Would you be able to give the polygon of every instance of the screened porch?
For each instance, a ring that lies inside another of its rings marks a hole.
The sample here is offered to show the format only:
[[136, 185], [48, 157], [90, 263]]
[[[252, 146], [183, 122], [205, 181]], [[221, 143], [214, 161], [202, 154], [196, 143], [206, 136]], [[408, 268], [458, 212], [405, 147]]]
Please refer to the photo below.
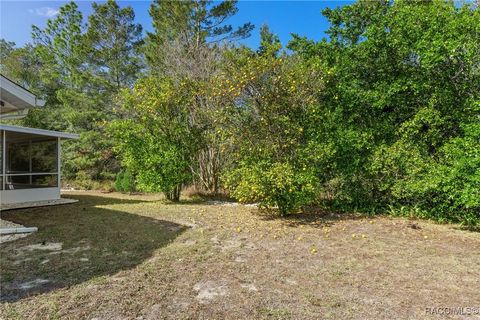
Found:
[[0, 136], [1, 141], [0, 148], [1, 165], [0, 170], [0, 180], [1, 204], [34, 201], [60, 199], [60, 182], [61, 176], [60, 172], [61, 166], [61, 138], [77, 138], [77, 135], [53, 131], [11, 126], [1, 125]]

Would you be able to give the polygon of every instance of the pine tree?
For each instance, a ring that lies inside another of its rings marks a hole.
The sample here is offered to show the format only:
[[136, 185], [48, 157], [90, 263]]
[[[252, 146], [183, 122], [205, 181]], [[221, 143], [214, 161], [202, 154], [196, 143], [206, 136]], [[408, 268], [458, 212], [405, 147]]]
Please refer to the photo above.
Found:
[[184, 56], [191, 61], [197, 61], [206, 55], [204, 47], [210, 47], [223, 43], [227, 43], [249, 37], [254, 27], [251, 23], [246, 23], [235, 29], [232, 25], [226, 23], [227, 20], [238, 12], [237, 1], [224, 1], [217, 3], [210, 1], [164, 1], [156, 0], [151, 6], [150, 11], [155, 31], [147, 34], [146, 58], [153, 73], [162, 73], [172, 65], [178, 67], [175, 57]]
[[143, 62], [139, 52], [140, 47], [142, 44], [142, 26], [134, 22], [135, 15], [133, 9], [129, 7], [120, 8], [118, 4], [114, 0], [110, 0], [104, 4], [93, 3], [92, 6], [94, 11], [89, 17], [88, 22], [88, 27], [85, 37], [84, 45], [92, 74], [100, 83], [105, 90], [115, 93], [121, 88], [132, 86], [143, 68]]

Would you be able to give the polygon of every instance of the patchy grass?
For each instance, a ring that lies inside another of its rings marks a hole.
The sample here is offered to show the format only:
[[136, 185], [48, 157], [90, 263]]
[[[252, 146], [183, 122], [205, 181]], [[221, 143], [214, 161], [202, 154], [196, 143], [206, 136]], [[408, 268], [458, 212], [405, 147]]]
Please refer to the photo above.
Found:
[[252, 318], [257, 319], [369, 319], [428, 318], [426, 307], [480, 307], [480, 233], [461, 230], [451, 225], [439, 225], [423, 221], [412, 221], [400, 218], [314, 213], [279, 219], [259, 212], [252, 207], [203, 203], [188, 201], [178, 204], [167, 204], [158, 196], [107, 194], [88, 192], [77, 192], [66, 195], [81, 201], [70, 205], [19, 210], [2, 213], [2, 218], [28, 226], [38, 226], [39, 232], [1, 246], [1, 319], [95, 318], [104, 319], [185, 319], [189, 318], [228, 319]]

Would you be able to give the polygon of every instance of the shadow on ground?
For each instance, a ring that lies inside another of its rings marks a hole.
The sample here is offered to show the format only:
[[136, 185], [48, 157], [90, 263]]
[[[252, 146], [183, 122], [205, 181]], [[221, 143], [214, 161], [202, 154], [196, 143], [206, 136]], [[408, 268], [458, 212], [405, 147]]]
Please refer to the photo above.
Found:
[[[152, 256], [154, 251], [168, 244], [188, 228], [187, 227], [170, 222], [128, 213], [128, 205], [142, 202], [143, 201], [112, 198], [105, 196], [90, 196], [76, 195], [71, 198], [79, 199], [78, 203], [59, 206], [16, 210], [2, 213], [3, 219], [29, 226], [37, 226], [39, 231], [27, 237], [12, 242], [4, 243], [0, 249], [1, 290], [0, 301], [15, 301], [31, 295], [45, 292], [81, 283], [96, 277], [115, 274], [120, 271], [133, 268]], [[98, 207], [97, 206], [118, 205], [115, 210]]]
[[62, 194], [62, 197], [68, 198], [75, 199], [79, 200], [78, 206], [83, 207], [102, 206], [106, 205], [129, 204], [137, 204], [147, 202], [159, 201], [157, 200], [145, 200], [140, 198], [136, 199], [131, 199], [136, 196], [130, 196], [129, 195], [130, 199], [122, 198], [119, 197], [114, 194], [111, 195], [109, 194], [87, 195], [75, 194], [66, 194]]
[[273, 220], [281, 220], [286, 226], [295, 228], [303, 225], [306, 226], [322, 228], [325, 227], [330, 227], [339, 221], [352, 220], [359, 220], [367, 218], [370, 219], [374, 219], [379, 216], [356, 213], [337, 213], [315, 208], [307, 208], [309, 209], [302, 213], [296, 213], [284, 216], [280, 216], [276, 210], [260, 209], [256, 213], [261, 219], [266, 221]]
[[454, 228], [457, 230], [466, 231], [476, 233], [480, 233], [480, 225], [477, 225], [473, 226], [458, 226]]

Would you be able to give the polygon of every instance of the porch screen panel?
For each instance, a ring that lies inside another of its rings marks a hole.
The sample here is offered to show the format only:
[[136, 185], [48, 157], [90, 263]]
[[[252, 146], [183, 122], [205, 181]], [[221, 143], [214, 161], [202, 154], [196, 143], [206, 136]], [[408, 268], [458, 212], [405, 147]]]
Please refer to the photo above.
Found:
[[58, 170], [57, 166], [58, 148], [58, 141], [47, 137], [23, 136], [17, 133], [13, 134], [9, 137], [10, 133], [6, 133], [6, 171], [5, 175], [6, 179], [5, 186], [6, 190], [38, 188], [54, 187], [58, 187]]
[[55, 140], [53, 141], [32, 141], [31, 150], [32, 172], [53, 173], [57, 173], [57, 141]]
[[36, 187], [57, 187], [57, 177], [56, 173], [51, 175], [32, 175], [32, 185]]
[[17, 174], [26, 173], [30, 173], [29, 159], [30, 155], [29, 148], [29, 142], [9, 142], [7, 145], [7, 173]]

